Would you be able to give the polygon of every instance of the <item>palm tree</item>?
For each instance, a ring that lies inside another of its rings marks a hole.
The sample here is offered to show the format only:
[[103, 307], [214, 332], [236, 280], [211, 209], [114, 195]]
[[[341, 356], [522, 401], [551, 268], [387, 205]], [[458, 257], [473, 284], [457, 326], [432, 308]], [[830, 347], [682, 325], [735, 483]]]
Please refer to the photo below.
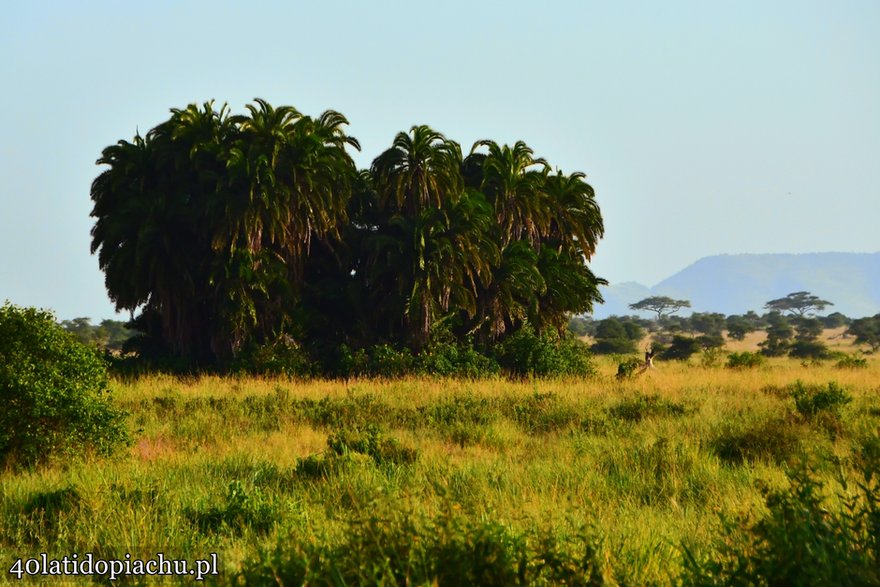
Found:
[[[545, 236], [549, 228], [552, 212], [544, 187], [548, 166], [542, 158], [533, 158], [533, 152], [523, 141], [517, 141], [513, 147], [506, 145], [500, 146], [491, 140], [482, 140], [475, 143], [464, 168], [471, 170], [474, 161], [482, 160], [482, 182], [480, 188], [493, 205], [503, 244], [524, 238], [534, 246], [538, 245], [541, 237]], [[487, 147], [489, 152], [485, 156], [475, 151], [482, 147]]]
[[392, 211], [402, 211], [411, 217], [430, 206], [440, 208], [457, 199], [462, 192], [463, 184], [460, 170], [462, 158], [459, 145], [447, 139], [440, 133], [426, 126], [412, 126], [409, 134], [401, 133], [397, 134], [390, 148], [385, 151], [374, 160], [371, 171], [383, 208]]
[[554, 174], [550, 174], [546, 177], [544, 188], [553, 211], [552, 219], [548, 233], [548, 240], [556, 243], [560, 250], [564, 247], [571, 247], [576, 255], [581, 255], [588, 261], [594, 253], [599, 240], [604, 236], [604, 226], [599, 207], [595, 199], [595, 191], [585, 180], [585, 174], [577, 172], [566, 176], [560, 169]]

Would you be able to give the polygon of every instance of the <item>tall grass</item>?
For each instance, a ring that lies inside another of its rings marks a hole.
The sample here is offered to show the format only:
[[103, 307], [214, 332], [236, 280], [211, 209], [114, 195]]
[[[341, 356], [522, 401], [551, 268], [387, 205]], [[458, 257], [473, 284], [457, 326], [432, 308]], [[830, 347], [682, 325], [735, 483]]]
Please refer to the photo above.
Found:
[[744, 516], [758, 521], [773, 514], [767, 496], [785, 495], [793, 485], [786, 473], [809, 461], [823, 509], [844, 515], [871, 453], [880, 416], [880, 363], [873, 358], [864, 369], [838, 369], [832, 364], [805, 367], [791, 359], [772, 359], [750, 370], [663, 362], [635, 379], [619, 381], [612, 360], [597, 362], [601, 373], [596, 378], [522, 381], [430, 379], [289, 382], [283, 379], [156, 376], [112, 384], [117, 404], [129, 412], [128, 425], [135, 442], [127, 453], [0, 475], [0, 557], [8, 570], [14, 559], [46, 552], [51, 556], [90, 552], [102, 557], [151, 557], [157, 553], [196, 560], [217, 551], [222, 567], [221, 584], [263, 584], [268, 581], [361, 584], [672, 584], [725, 573], [728, 566], [705, 566], [735, 555], [717, 549], [718, 534], [749, 544], [749, 525], [731, 529], [724, 521]]

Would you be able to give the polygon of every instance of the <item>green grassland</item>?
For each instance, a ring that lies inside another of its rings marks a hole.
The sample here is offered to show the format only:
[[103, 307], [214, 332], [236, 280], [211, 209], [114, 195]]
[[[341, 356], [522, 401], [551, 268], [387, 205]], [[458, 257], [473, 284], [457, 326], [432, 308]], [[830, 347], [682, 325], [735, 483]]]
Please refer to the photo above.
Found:
[[[116, 455], [0, 473], [0, 556], [6, 571], [13, 560], [47, 552], [51, 557], [90, 552], [103, 558], [164, 556], [191, 560], [219, 554], [221, 584], [569, 584], [711, 584], [693, 568], [724, 559], [722, 543], [749, 552], [748, 532], [782, 493], [799, 483], [788, 478], [800, 469], [828, 515], [849, 512], [877, 442], [880, 419], [880, 360], [873, 356], [865, 369], [847, 369], [775, 358], [752, 370], [669, 362], [629, 381], [616, 381], [614, 359], [597, 359], [598, 377], [587, 380], [470, 381], [431, 379], [320, 381], [154, 376], [112, 383], [113, 401], [127, 411], [132, 444]], [[880, 526], [864, 529], [868, 541]]]

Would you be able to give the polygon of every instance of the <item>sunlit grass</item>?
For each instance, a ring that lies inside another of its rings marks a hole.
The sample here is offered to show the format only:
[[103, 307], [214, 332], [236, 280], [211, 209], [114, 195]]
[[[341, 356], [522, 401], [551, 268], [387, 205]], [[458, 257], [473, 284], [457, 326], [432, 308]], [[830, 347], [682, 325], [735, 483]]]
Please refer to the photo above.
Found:
[[[571, 538], [584, 527], [598, 543], [597, 558], [609, 580], [635, 584], [674, 584], [682, 566], [682, 546], [703, 547], [715, 540], [721, 515], [760, 513], [764, 505], [756, 481], [779, 487], [786, 483], [785, 466], [804, 459], [812, 460], [830, 489], [837, 477], [853, 479], [863, 440], [876, 431], [880, 414], [880, 362], [872, 356], [867, 369], [851, 370], [774, 358], [758, 368], [741, 370], [666, 362], [630, 381], [617, 382], [615, 360], [598, 358], [599, 376], [591, 380], [479, 381], [412, 379], [393, 381], [290, 381], [273, 379], [157, 376], [113, 384], [113, 400], [127, 410], [134, 443], [118, 456], [70, 463], [68, 467], [3, 472], [0, 487], [0, 556], [4, 562], [45, 552], [58, 556], [74, 552], [149, 557], [160, 551], [178, 558], [199, 558], [219, 552], [226, 584], [266, 563], [271, 550], [288, 543], [338, 544], [367, 522], [406, 514], [416, 529], [442, 523], [499, 524], [528, 537], [528, 548], [539, 548], [531, 532], [538, 529]], [[798, 380], [806, 384], [840, 383], [853, 398], [834, 425], [803, 418], [782, 389]], [[388, 454], [331, 450], [327, 438], [344, 430], [370, 432]], [[415, 452], [415, 462], [396, 461], [395, 446]]]

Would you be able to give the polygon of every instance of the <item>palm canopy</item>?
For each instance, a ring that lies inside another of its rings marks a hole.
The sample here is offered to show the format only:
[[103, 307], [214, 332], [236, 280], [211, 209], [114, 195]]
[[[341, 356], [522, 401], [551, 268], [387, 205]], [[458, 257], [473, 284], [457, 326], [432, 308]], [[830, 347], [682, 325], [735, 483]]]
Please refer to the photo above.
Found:
[[[200, 362], [226, 362], [247, 345], [267, 342], [282, 334], [320, 345], [394, 343], [421, 349], [440, 323], [461, 339], [474, 335], [486, 343], [511, 334], [528, 322], [540, 330], [559, 330], [569, 313], [590, 310], [602, 282], [586, 266], [604, 232], [600, 209], [584, 174], [555, 172], [522, 141], [509, 145], [479, 140], [464, 158], [459, 145], [425, 124], [398, 134], [367, 170], [357, 171], [349, 151], [360, 144], [345, 132], [347, 118], [332, 109], [312, 118], [291, 106], [276, 106], [257, 98], [243, 115], [232, 115], [226, 105], [215, 108], [213, 101], [171, 110], [171, 117], [142, 136], [106, 147], [97, 163], [106, 167], [92, 184], [92, 247], [106, 276], [107, 290], [118, 309], [143, 310], [141, 324], [175, 354]], [[321, 323], [330, 323], [333, 339], [322, 340]]]

